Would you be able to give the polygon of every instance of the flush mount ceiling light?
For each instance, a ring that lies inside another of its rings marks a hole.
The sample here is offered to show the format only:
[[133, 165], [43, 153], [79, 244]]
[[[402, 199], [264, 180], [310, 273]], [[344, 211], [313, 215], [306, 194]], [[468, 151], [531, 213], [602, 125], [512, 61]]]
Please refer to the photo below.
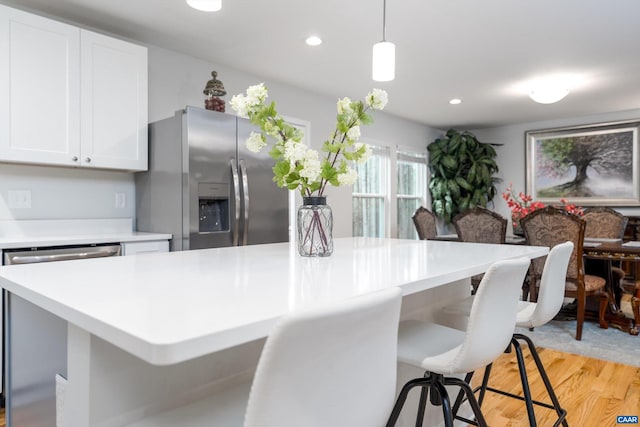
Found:
[[221, 10], [222, 6], [222, 0], [186, 0], [187, 4], [193, 8], [197, 9], [197, 10], [209, 12], [213, 12]]
[[322, 40], [317, 36], [309, 36], [305, 41], [307, 45], [312, 46], [317, 46], [321, 44], [322, 42]]
[[455, 99], [452, 99], [448, 102], [452, 105], [457, 105], [462, 103], [462, 100], [457, 98], [453, 98]]
[[533, 101], [544, 104], [551, 104], [559, 101], [566, 97], [569, 92], [568, 85], [563, 79], [547, 78], [548, 79], [541, 80], [533, 84], [533, 89], [529, 92], [529, 96]]
[[386, 0], [383, 0], [383, 34], [382, 41], [377, 43], [373, 47], [372, 74], [373, 80], [382, 82], [394, 80], [395, 76], [395, 44], [386, 41]]

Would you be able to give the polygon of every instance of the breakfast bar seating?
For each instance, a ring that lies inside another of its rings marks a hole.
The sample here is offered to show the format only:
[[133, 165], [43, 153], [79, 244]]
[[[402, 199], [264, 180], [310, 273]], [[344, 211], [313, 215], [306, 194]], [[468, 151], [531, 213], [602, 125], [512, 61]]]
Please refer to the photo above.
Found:
[[[0, 267], [0, 283], [8, 296], [9, 320], [24, 305], [59, 318], [67, 324], [67, 381], [63, 408], [65, 425], [88, 427], [128, 425], [159, 413], [215, 395], [234, 400], [230, 394], [253, 377], [264, 343], [281, 317], [288, 314], [325, 305], [339, 304], [346, 299], [398, 286], [403, 293], [401, 319], [427, 320], [437, 307], [468, 295], [471, 276], [485, 272], [495, 262], [523, 257], [531, 259], [548, 254], [546, 247], [474, 244], [443, 241], [364, 238], [336, 238], [332, 257], [307, 258], [298, 256], [295, 242], [175, 252], [22, 266]], [[55, 377], [59, 370], [48, 373], [51, 382], [42, 386], [49, 394], [43, 395], [42, 405], [56, 409]], [[419, 369], [398, 368], [398, 382], [403, 383], [422, 374]], [[17, 414], [12, 396], [8, 396], [8, 427]], [[29, 366], [38, 366], [47, 353], [33, 354]], [[433, 408], [427, 408], [425, 424], [435, 423]], [[29, 337], [22, 335], [7, 337], [16, 343]], [[8, 363], [8, 377], [13, 374]]]
[[[395, 425], [408, 394], [415, 387], [421, 387], [421, 395], [416, 422], [416, 426], [422, 426], [427, 397], [430, 397], [433, 404], [441, 405], [444, 417], [444, 426], [453, 427], [454, 418], [485, 427], [487, 424], [468, 382], [453, 375], [463, 375], [488, 365], [500, 355], [508, 345], [514, 328], [519, 296], [519, 287], [514, 285], [523, 281], [530, 263], [528, 257], [498, 262], [492, 265], [484, 276], [474, 299], [467, 328], [464, 332], [431, 322], [412, 320], [401, 322], [398, 341], [398, 361], [425, 370], [424, 376], [408, 381], [401, 391], [387, 425], [391, 427]], [[466, 397], [471, 406], [477, 423], [460, 416], [457, 412], [459, 405], [452, 406], [445, 385], [453, 385], [459, 387]]]

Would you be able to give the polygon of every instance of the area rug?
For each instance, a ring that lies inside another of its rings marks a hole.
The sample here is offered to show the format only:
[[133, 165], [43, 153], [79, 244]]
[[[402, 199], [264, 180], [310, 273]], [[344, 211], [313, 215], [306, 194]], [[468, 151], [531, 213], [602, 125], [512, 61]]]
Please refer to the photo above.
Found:
[[[576, 320], [553, 320], [545, 325], [537, 328], [533, 331], [523, 328], [517, 328], [517, 332], [524, 334], [530, 337], [537, 347], [542, 347], [604, 360], [640, 367], [640, 336], [634, 336], [610, 326], [609, 329], [600, 329], [597, 322], [587, 321], [583, 325], [582, 341], [575, 340]], [[628, 311], [624, 300], [622, 307], [625, 312]]]

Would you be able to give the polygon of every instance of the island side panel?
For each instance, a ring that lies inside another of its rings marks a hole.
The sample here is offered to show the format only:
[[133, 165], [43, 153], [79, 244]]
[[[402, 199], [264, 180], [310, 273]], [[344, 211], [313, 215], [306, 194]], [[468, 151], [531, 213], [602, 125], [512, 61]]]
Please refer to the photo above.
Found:
[[56, 413], [55, 389], [55, 375], [59, 374], [66, 377], [67, 355], [66, 321], [5, 290], [5, 326], [4, 343], [6, 356], [5, 365], [5, 381], [6, 415], [7, 426], [50, 427], [54, 424]]

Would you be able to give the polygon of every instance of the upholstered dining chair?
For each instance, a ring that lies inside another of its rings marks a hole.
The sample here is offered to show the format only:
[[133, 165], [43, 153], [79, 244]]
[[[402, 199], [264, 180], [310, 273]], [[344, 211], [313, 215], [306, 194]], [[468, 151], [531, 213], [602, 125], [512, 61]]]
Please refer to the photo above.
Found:
[[[628, 218], [620, 213], [608, 207], [595, 207], [585, 209], [584, 214], [584, 218], [586, 222], [585, 239], [590, 238], [619, 239], [622, 241], [628, 220]], [[622, 281], [625, 276], [625, 272], [621, 267], [620, 262], [617, 262], [607, 261], [611, 269], [612, 277], [614, 286], [622, 290]], [[603, 261], [597, 260], [587, 260], [589, 266], [585, 267], [585, 271], [590, 271], [590, 267], [598, 271], [608, 268], [602, 266]]]
[[[562, 408], [534, 344], [532, 340], [524, 334], [514, 333], [507, 353], [513, 348], [515, 353], [522, 386], [523, 396], [516, 395], [509, 391], [496, 389], [487, 385], [492, 368], [492, 363], [486, 367], [480, 390], [478, 402], [481, 406], [486, 392], [490, 391], [521, 400], [525, 402], [530, 426], [536, 427], [537, 423], [533, 404], [555, 410], [558, 417], [554, 425], [562, 423], [564, 427], [569, 427], [565, 419], [567, 414], [566, 410]], [[530, 329], [541, 326], [551, 321], [561, 308], [564, 299], [565, 279], [569, 262], [574, 246], [572, 242], [568, 241], [557, 245], [552, 248], [546, 258], [540, 284], [537, 302], [519, 301], [516, 326]], [[443, 307], [434, 314], [435, 322], [464, 331], [467, 327], [472, 304], [475, 297], [471, 296], [461, 301], [457, 301]], [[527, 346], [552, 403], [550, 404], [534, 400], [531, 394], [525, 361], [520, 341], [524, 341]], [[467, 374], [466, 381], [470, 383], [473, 373]], [[455, 409], [461, 400], [459, 398], [454, 407]]]
[[412, 217], [418, 236], [420, 240], [424, 240], [435, 239], [437, 235], [436, 219], [436, 215], [432, 212], [425, 208], [420, 206], [415, 212]]
[[[586, 297], [596, 296], [600, 298], [599, 311], [599, 324], [601, 328], [608, 328], [608, 324], [605, 318], [608, 302], [608, 295], [604, 288], [606, 283], [604, 278], [584, 273], [582, 252], [586, 221], [562, 209], [549, 206], [542, 209], [537, 210], [524, 217], [520, 222], [522, 226], [527, 244], [531, 245], [544, 246], [551, 248], [566, 241], [571, 241], [574, 245], [567, 272], [565, 284], [565, 297], [576, 299], [577, 309], [576, 340], [581, 340], [586, 307]], [[544, 268], [545, 256], [532, 260], [532, 271], [530, 275], [530, 283], [531, 301], [536, 302], [538, 293], [537, 289]]]
[[596, 238], [619, 239], [623, 238], [625, 229], [628, 221], [628, 218], [620, 213], [608, 207], [593, 207], [584, 210], [584, 218], [586, 222], [585, 238]]
[[128, 427], [173, 427], [177, 426], [200, 427], [220, 426], [229, 427], [278, 427], [383, 426], [393, 406], [396, 388], [398, 323], [401, 303], [401, 290], [395, 287], [348, 299], [321, 307], [294, 312], [281, 318], [268, 337], [259, 360], [253, 380], [226, 387], [222, 392], [171, 410], [152, 415]]
[[[497, 213], [488, 209], [480, 207], [476, 207], [462, 212], [455, 216], [452, 221], [456, 231], [459, 240], [465, 242], [480, 243], [501, 244], [505, 244], [507, 226], [508, 220]], [[474, 294], [475, 293], [483, 275], [477, 275], [472, 277], [471, 282]]]
[[476, 422], [463, 418], [453, 409], [445, 386], [451, 385], [459, 387], [466, 397], [472, 409], [478, 426], [487, 425], [470, 385], [456, 376], [483, 368], [498, 358], [509, 344], [514, 330], [520, 292], [520, 288], [513, 283], [523, 282], [530, 263], [527, 257], [497, 262], [492, 265], [485, 274], [471, 305], [468, 325], [465, 332], [435, 323], [418, 320], [408, 320], [400, 323], [398, 338], [398, 362], [425, 370], [424, 376], [410, 380], [401, 389], [394, 408], [388, 420], [387, 427], [391, 427], [395, 425], [410, 391], [417, 386], [421, 389], [420, 402], [415, 426], [421, 426], [428, 397], [432, 404], [442, 406], [445, 427], [453, 426], [454, 418], [470, 423]]

